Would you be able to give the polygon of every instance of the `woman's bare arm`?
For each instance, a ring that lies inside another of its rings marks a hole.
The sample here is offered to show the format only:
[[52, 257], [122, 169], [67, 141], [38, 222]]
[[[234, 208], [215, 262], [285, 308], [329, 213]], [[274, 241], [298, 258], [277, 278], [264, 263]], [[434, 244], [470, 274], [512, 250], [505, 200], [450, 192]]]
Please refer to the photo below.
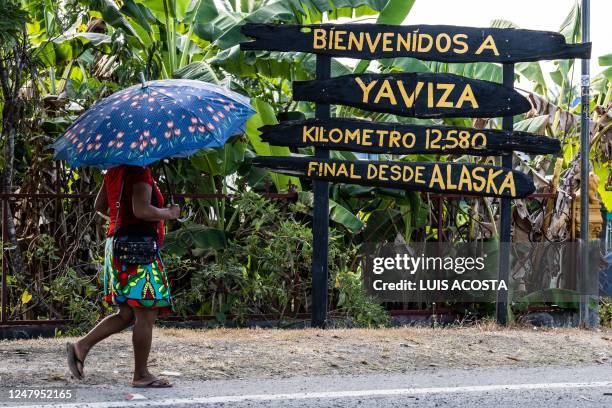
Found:
[[134, 215], [138, 218], [145, 221], [154, 222], [164, 220], [177, 219], [180, 215], [180, 211], [178, 205], [174, 205], [166, 208], [158, 208], [150, 204], [152, 193], [152, 186], [146, 183], [136, 183], [133, 188], [132, 202]]
[[94, 207], [95, 209], [103, 218], [108, 219], [109, 209], [106, 191], [105, 184], [103, 183], [96, 197]]

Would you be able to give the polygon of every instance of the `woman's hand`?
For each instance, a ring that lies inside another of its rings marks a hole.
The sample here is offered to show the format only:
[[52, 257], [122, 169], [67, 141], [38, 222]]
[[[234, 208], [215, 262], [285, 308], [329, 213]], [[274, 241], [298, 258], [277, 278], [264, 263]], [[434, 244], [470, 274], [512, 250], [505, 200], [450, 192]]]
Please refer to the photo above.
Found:
[[138, 218], [145, 221], [154, 222], [162, 220], [168, 220], [177, 219], [180, 215], [180, 209], [178, 205], [174, 205], [164, 208], [158, 208], [150, 204], [151, 203], [152, 189], [151, 185], [144, 183], [136, 183], [133, 187], [133, 193], [132, 197], [133, 211], [134, 215]]
[[168, 218], [166, 219], [172, 220], [176, 219], [180, 217], [180, 208], [177, 204], [172, 204], [167, 206]]

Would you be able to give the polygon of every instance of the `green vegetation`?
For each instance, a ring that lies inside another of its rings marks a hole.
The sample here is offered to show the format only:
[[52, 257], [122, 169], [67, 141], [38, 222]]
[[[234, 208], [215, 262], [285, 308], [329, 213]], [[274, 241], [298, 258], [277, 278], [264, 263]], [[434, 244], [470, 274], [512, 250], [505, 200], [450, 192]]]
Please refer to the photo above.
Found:
[[[178, 313], [182, 315], [213, 315], [222, 323], [230, 316], [241, 323], [252, 313], [267, 313], [281, 320], [309, 311], [312, 194], [310, 182], [250, 167], [254, 155], [286, 155], [312, 152], [311, 148], [292, 152], [287, 148], [270, 146], [260, 140], [258, 127], [301, 115], [311, 118], [314, 106], [291, 100], [291, 81], [314, 77], [315, 56], [300, 53], [240, 52], [240, 25], [249, 22], [317, 23], [343, 17], [361, 18], [365, 16], [382, 23], [401, 24], [415, 1], [395, 0], [60, 0], [4, 0], [0, 5], [0, 81], [2, 189], [13, 192], [83, 194], [96, 192], [102, 177], [94, 169], [70, 169], [53, 161], [48, 146], [81, 112], [118, 89], [137, 83], [141, 70], [147, 78], [187, 78], [213, 82], [249, 96], [257, 112], [247, 123], [245, 135], [235, 137], [221, 150], [203, 150], [191, 158], [169, 162], [169, 181], [176, 191], [231, 194], [232, 199], [186, 199], [196, 216], [185, 225], [171, 224], [165, 251]], [[105, 227], [95, 218], [90, 198], [74, 199], [19, 200], [12, 202], [6, 251], [9, 258], [10, 315], [12, 319], [73, 318], [87, 327], [104, 312], [97, 280]], [[365, 297], [360, 288], [359, 246], [364, 242], [437, 240], [439, 234], [451, 241], [496, 239], [498, 202], [489, 199], [451, 200], [438, 209], [438, 200], [428, 194], [348, 185], [331, 186], [330, 308], [360, 325], [380, 325], [387, 320], [383, 308]], [[517, 76], [521, 83], [529, 83], [533, 110], [517, 120], [516, 128], [555, 137], [563, 141], [563, 157], [557, 166], [553, 157], [516, 155], [517, 163], [533, 178], [540, 193], [561, 190], [571, 194], [577, 191], [579, 84], [573, 81], [574, 61], [556, 62], [551, 73], [540, 63], [517, 64]], [[607, 69], [592, 82], [592, 160], [605, 206], [612, 210], [612, 199], [606, 189], [612, 152], [611, 101], [612, 58], [609, 54], [598, 59]], [[515, 239], [564, 241], [572, 238], [569, 198], [555, 201], [521, 200], [516, 202]], [[431, 63], [405, 58], [353, 65], [334, 60], [332, 76], [365, 71], [451, 72], [473, 78], [501, 81], [501, 66], [486, 63], [464, 64]], [[337, 107], [332, 115], [386, 121], [416, 122], [412, 119]], [[575, 6], [559, 29], [571, 43], [580, 41], [580, 10]], [[399, 160], [479, 162], [480, 157], [424, 156], [392, 157]], [[500, 120], [448, 119], [443, 123], [472, 127], [501, 127]], [[271, 200], [260, 195], [267, 190], [274, 192], [296, 191], [298, 200]], [[333, 152], [333, 157], [354, 160], [353, 153]], [[513, 23], [496, 19], [492, 26], [509, 27]], [[554, 175], [559, 181], [551, 186], [544, 178]], [[443, 231], [438, 231], [438, 218], [442, 218]]]

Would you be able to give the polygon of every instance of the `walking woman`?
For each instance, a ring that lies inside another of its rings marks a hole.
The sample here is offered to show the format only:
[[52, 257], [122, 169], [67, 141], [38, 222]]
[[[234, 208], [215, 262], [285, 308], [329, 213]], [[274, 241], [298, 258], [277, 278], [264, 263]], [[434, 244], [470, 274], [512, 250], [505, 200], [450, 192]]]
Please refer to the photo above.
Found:
[[[68, 366], [76, 379], [84, 378], [84, 362], [92, 347], [104, 339], [133, 325], [132, 341], [134, 350], [134, 371], [132, 385], [136, 387], [147, 387], [158, 388], [171, 386], [168, 380], [156, 377], [148, 371], [148, 359], [152, 341], [152, 330], [158, 314], [171, 311], [172, 306], [169, 284], [158, 249], [163, 245], [164, 231], [164, 220], [178, 219], [180, 211], [177, 205], [165, 207], [163, 197], [148, 167], [122, 165], [109, 169], [104, 177], [104, 183], [97, 196], [94, 209], [110, 220], [105, 249], [104, 272], [104, 283], [105, 301], [118, 307], [118, 311], [102, 320], [86, 335], [74, 343], [67, 343]], [[127, 247], [127, 256], [119, 253], [113, 242], [129, 236], [132, 240]], [[137, 252], [144, 246], [147, 250], [146, 244], [151, 244], [150, 261]], [[141, 246], [133, 245], [133, 241], [137, 241]]]

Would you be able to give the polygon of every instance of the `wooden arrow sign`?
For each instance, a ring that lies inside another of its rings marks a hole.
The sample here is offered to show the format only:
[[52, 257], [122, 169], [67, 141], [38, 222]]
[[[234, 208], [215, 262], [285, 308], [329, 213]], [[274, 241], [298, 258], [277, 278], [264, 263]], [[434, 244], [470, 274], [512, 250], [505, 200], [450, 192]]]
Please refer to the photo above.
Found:
[[463, 117], [495, 117], [512, 116], [529, 111], [531, 106], [528, 100], [513, 89], [493, 82], [471, 79], [451, 74], [408, 73], [396, 74], [370, 74], [341, 76], [326, 80], [298, 81], [293, 82], [293, 95], [295, 100], [347, 105], [367, 110], [420, 118]]
[[475, 129], [446, 126], [429, 126], [408, 124], [373, 122], [349, 119], [310, 119], [299, 121], [289, 121], [279, 124], [260, 127], [262, 140], [276, 146], [303, 147], [313, 146], [337, 150], [384, 154], [394, 154], [398, 155], [428, 153], [439, 154], [467, 154], [481, 156], [501, 155], [514, 150], [534, 154], [558, 153], [562, 148], [559, 140], [524, 132], [515, 132], [487, 129]]
[[525, 174], [499, 167], [458, 163], [372, 161], [350, 161], [322, 159], [311, 157], [264, 157], [253, 158], [253, 165], [267, 168], [273, 171], [292, 175], [305, 176], [316, 179], [336, 182], [403, 189], [410, 190], [510, 198], [522, 198], [534, 192], [535, 188], [533, 183]]
[[255, 41], [241, 43], [241, 50], [295, 51], [369, 60], [384, 58], [409, 57], [425, 60], [447, 62], [488, 62], [511, 63], [525, 61], [580, 58], [589, 59], [591, 52], [591, 44], [567, 44], [563, 35], [553, 32], [518, 29], [480, 28], [438, 25], [414, 25], [410, 26], [369, 24], [311, 25], [307, 26], [263, 24], [246, 24], [241, 29], [242, 33], [255, 39]]

